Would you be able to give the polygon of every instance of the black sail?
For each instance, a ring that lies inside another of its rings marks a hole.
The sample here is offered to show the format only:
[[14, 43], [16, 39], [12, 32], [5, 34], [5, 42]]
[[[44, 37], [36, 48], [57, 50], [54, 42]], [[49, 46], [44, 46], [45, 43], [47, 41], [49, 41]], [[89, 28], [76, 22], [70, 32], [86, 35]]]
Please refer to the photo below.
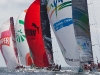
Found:
[[41, 5], [40, 9], [41, 13], [40, 11], [41, 18], [41, 22], [42, 32], [44, 43], [46, 50], [47, 55], [49, 63], [52, 64], [53, 64], [53, 57], [52, 44], [51, 36], [50, 29], [50, 25], [47, 13], [46, 4], [46, 0], [41, 0]]

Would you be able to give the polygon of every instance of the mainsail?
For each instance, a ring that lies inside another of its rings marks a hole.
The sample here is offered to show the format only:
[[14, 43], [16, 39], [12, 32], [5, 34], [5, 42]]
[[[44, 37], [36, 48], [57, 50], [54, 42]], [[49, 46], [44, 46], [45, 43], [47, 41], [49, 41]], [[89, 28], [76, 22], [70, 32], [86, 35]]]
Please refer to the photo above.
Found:
[[88, 64], [89, 61], [93, 61], [92, 46], [91, 41], [90, 28], [89, 24], [88, 11], [87, 4], [87, 0], [80, 0], [82, 1], [78, 0], [72, 0], [72, 4], [73, 16], [73, 21], [74, 25], [75, 35], [79, 49], [80, 57], [80, 61], [86, 63], [87, 62]]
[[[30, 48], [33, 55], [34, 62], [35, 66], [40, 67], [48, 67], [50, 65], [48, 60], [46, 52], [48, 48], [46, 47], [45, 46], [45, 41], [42, 39], [44, 39], [42, 34], [43, 34], [41, 22], [40, 7], [40, 0], [35, 0], [30, 6], [27, 11], [25, 18], [25, 30], [26, 38], [28, 42]], [[49, 55], [50, 58], [53, 58], [51, 57], [53, 56]], [[44, 36], [45, 37], [48, 35]], [[51, 46], [50, 49], [51, 51]]]
[[24, 20], [27, 10], [24, 10], [19, 16], [16, 23], [15, 28], [15, 33], [16, 37], [17, 47], [18, 51], [21, 64], [25, 66], [29, 66], [33, 64], [32, 60], [30, 56], [30, 51], [26, 38], [24, 30]]
[[79, 60], [79, 52], [77, 43], [74, 31], [73, 19], [72, 14], [72, 0], [48, 0], [47, 4], [48, 14], [49, 19], [51, 23], [51, 25], [53, 29], [58, 41], [64, 56], [65, 60], [66, 61], [68, 65], [75, 66], [79, 66], [80, 61]]
[[18, 58], [16, 57], [17, 55], [17, 54], [14, 48], [14, 46], [12, 38], [13, 38], [12, 35], [11, 29], [10, 24], [11, 26], [11, 21], [14, 21], [10, 19], [8, 20], [1, 26], [0, 30], [1, 36], [0, 35], [1, 40], [0, 38], [1, 50], [2, 54], [4, 58], [6, 64], [8, 68], [13, 69], [17, 67], [18, 65], [19, 67]]

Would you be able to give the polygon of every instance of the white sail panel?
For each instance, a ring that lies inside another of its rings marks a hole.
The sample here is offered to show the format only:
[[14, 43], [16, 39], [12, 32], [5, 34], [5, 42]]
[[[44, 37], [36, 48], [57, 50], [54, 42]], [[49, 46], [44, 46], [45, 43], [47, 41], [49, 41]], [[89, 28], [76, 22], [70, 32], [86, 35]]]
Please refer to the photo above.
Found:
[[51, 25], [50, 27], [51, 32], [52, 44], [53, 54], [54, 62], [57, 64], [62, 66], [63, 67], [69, 66], [66, 64], [68, 63], [66, 63], [64, 58], [62, 54], [63, 52], [62, 53], [60, 49], [62, 48], [60, 48], [56, 37], [53, 31]]
[[28, 44], [26, 38], [24, 30], [24, 20], [26, 13], [27, 10], [24, 10], [19, 16], [16, 23], [15, 28], [15, 32], [17, 45], [19, 55], [21, 64], [28, 66], [32, 64], [30, 64], [31, 62], [32, 61], [28, 60], [30, 57], [30, 52]]
[[49, 0], [47, 4], [48, 14], [49, 19], [51, 23], [51, 25], [57, 38], [58, 39], [60, 44], [64, 50], [61, 51], [65, 51], [65, 56], [64, 54], [65, 60], [66, 61], [68, 65], [75, 66], [79, 66], [79, 53], [77, 44], [74, 32], [74, 29], [72, 17], [72, 0]]
[[11, 31], [10, 26], [10, 19], [4, 23], [1, 27], [0, 30], [1, 36], [0, 37], [1, 37], [0, 41], [1, 47], [1, 51], [7, 66], [9, 69], [13, 69], [17, 67], [18, 66], [19, 66], [18, 60], [16, 56], [16, 52], [14, 50], [14, 45], [13, 44]]

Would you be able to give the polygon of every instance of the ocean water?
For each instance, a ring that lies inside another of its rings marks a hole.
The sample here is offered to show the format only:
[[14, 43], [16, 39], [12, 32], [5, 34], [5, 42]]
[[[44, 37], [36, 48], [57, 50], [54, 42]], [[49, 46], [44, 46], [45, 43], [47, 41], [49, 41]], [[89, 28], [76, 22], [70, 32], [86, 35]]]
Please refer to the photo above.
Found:
[[0, 75], [100, 75], [100, 73], [98, 72], [89, 72], [83, 73], [79, 73], [75, 72], [77, 71], [77, 68], [62, 68], [62, 70], [60, 71], [49, 71], [41, 69], [39, 70], [40, 69], [36, 70], [32, 69], [34, 70], [30, 69], [20, 70], [10, 70], [5, 67], [0, 67]]

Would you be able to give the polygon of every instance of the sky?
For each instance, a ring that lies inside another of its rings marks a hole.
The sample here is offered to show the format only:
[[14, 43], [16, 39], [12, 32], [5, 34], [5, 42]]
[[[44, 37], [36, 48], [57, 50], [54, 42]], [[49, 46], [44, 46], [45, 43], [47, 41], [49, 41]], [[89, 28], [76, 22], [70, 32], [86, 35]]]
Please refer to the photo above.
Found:
[[88, 2], [88, 8], [89, 16], [90, 28], [91, 34], [92, 46], [93, 44], [92, 48], [94, 60], [95, 63], [97, 63], [97, 57], [100, 63], [100, 1], [98, 0], [87, 0]]
[[[19, 15], [23, 10], [27, 9], [34, 0], [0, 0], [0, 26], [6, 21], [10, 18], [9, 17], [13, 16], [14, 17], [14, 21], [16, 24], [16, 20]], [[4, 60], [2, 56], [1, 51], [0, 52], [0, 67], [5, 67], [6, 66]]]
[[[91, 28], [92, 43], [96, 45], [94, 47], [93, 45], [94, 53], [97, 54], [93, 56], [96, 57], [96, 55], [99, 56], [100, 54], [100, 52], [95, 50], [100, 49], [99, 47], [100, 45], [98, 45], [100, 42], [100, 0], [87, 0], [88, 2], [89, 16], [90, 20], [89, 20], [91, 25], [90, 29]], [[9, 17], [13, 16], [14, 17], [14, 21], [16, 21], [16, 20], [19, 15], [23, 10], [28, 8], [29, 6], [34, 0], [0, 0], [0, 27], [7, 19], [8, 21]], [[3, 58], [1, 52], [0, 54], [0, 67], [3, 67], [1, 66], [5, 67], [6, 66]], [[96, 61], [96, 58], [95, 59]]]

